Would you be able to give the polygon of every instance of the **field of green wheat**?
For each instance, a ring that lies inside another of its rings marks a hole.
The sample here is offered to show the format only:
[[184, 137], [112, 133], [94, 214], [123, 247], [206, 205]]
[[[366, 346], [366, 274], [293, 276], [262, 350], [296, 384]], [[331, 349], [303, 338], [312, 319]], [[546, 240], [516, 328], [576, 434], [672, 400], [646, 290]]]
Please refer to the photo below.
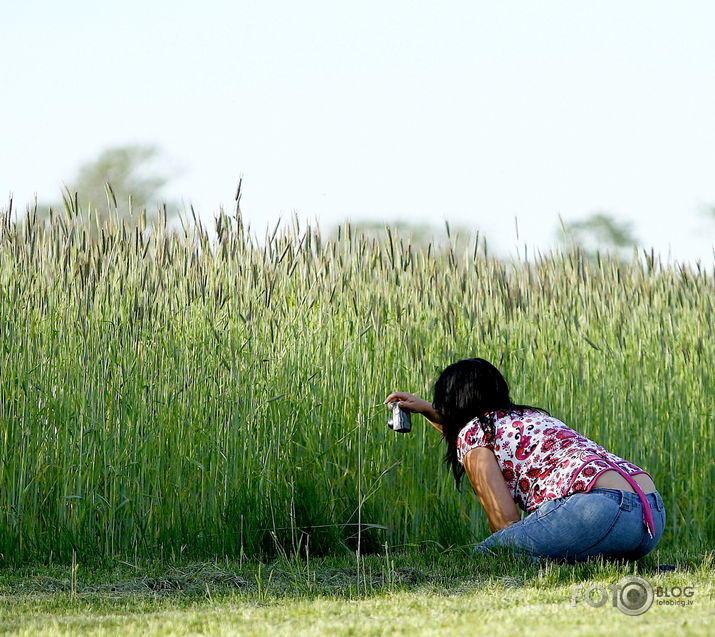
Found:
[[6, 211], [0, 218], [0, 553], [4, 563], [103, 558], [203, 559], [335, 554], [467, 545], [487, 535], [487, 522], [472, 494], [457, 492], [442, 460], [444, 449], [438, 435], [417, 416], [410, 435], [397, 435], [386, 427], [385, 395], [397, 389], [429, 396], [440, 369], [460, 358], [480, 355], [503, 370], [515, 400], [541, 406], [574, 428], [649, 471], [665, 500], [668, 522], [662, 548], [697, 550], [713, 546], [715, 530], [711, 493], [714, 481], [715, 273], [712, 268], [666, 264], [645, 253], [628, 262], [570, 252], [507, 262], [490, 256], [480, 241], [414, 246], [388, 229], [380, 241], [355, 234], [347, 224], [331, 237], [293, 221], [260, 238], [250, 233], [237, 213], [217, 216], [214, 240], [198, 221], [170, 233], [162, 222], [150, 233], [142, 224], [111, 223], [94, 237], [74, 223], [72, 209], [45, 222]]

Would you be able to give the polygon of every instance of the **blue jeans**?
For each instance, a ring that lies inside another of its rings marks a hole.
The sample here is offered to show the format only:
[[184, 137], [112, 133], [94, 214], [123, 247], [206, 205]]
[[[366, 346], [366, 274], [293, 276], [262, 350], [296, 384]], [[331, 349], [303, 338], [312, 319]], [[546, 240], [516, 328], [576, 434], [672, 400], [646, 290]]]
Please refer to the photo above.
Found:
[[573, 494], [560, 499], [545, 502], [537, 510], [521, 520], [493, 534], [475, 547], [475, 553], [492, 553], [491, 549], [500, 546], [510, 547], [515, 550], [530, 555], [566, 560], [570, 562], [580, 561], [592, 556], [600, 556], [635, 560], [645, 556], [657, 546], [662, 536], [665, 523], [665, 510], [661, 495], [657, 491], [645, 495], [651, 508], [655, 529], [654, 538], [650, 537], [644, 524], [641, 503], [636, 493], [607, 488], [594, 488], [590, 492]]

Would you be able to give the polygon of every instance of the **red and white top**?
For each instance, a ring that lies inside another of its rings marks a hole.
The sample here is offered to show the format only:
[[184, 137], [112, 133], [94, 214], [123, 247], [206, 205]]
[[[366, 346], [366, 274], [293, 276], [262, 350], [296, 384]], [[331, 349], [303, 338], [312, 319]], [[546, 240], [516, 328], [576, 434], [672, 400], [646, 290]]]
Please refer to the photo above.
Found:
[[471, 421], [458, 433], [457, 444], [458, 461], [463, 464], [465, 455], [474, 447], [487, 447], [493, 451], [504, 478], [515, 502], [529, 514], [546, 501], [558, 499], [577, 492], [587, 492], [592, 488], [599, 475], [605, 471], [615, 469], [630, 476], [648, 473], [633, 464], [624, 460], [570, 428], [558, 419], [538, 411], [525, 410], [523, 414], [500, 412], [494, 412], [495, 436], [485, 434], [477, 418]]

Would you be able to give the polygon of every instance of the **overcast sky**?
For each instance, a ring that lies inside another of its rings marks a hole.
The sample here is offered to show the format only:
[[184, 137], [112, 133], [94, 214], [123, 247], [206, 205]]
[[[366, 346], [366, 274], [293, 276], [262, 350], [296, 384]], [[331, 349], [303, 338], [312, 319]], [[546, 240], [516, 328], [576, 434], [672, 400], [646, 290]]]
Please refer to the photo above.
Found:
[[521, 240], [538, 249], [552, 246], [559, 213], [567, 221], [604, 210], [632, 223], [643, 244], [671, 257], [713, 263], [715, 224], [702, 212], [715, 203], [715, 3], [706, 1], [407, 1], [321, 2], [126, 0], [120, 2], [25, 0], [4, 3], [0, 11], [0, 198], [12, 192], [20, 206], [34, 198], [51, 199], [82, 164], [109, 146], [133, 142], [158, 144], [164, 151], [168, 169], [181, 171], [166, 189], [166, 196], [191, 201], [208, 221], [223, 203], [230, 209], [238, 177], [244, 176], [243, 211], [254, 229], [293, 213], [327, 227], [346, 218], [464, 224], [482, 229], [494, 247], [507, 254], [516, 244], [514, 217], [518, 218]]

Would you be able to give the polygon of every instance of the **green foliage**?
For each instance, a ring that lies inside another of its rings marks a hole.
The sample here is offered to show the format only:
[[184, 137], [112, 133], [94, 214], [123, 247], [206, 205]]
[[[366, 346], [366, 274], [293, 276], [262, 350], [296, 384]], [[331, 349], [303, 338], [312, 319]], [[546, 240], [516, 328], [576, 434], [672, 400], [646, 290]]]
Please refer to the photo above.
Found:
[[446, 221], [443, 229], [427, 223], [416, 223], [401, 221], [364, 221], [348, 221], [335, 227], [328, 235], [328, 241], [339, 241], [342, 233], [347, 233], [351, 240], [365, 240], [371, 244], [387, 244], [398, 239], [416, 249], [435, 251], [442, 251], [450, 248], [461, 251], [475, 246], [484, 245], [485, 241], [478, 231], [474, 231], [465, 226], [458, 226], [452, 229]]
[[292, 554], [310, 546], [315, 553], [378, 549], [382, 546], [463, 545], [487, 535], [487, 522], [471, 493], [457, 493], [442, 462], [443, 446], [436, 433], [416, 416], [413, 435], [397, 436], [386, 427], [385, 395], [398, 388], [429, 396], [437, 374], [447, 363], [472, 354], [490, 359], [504, 371], [516, 400], [540, 405], [610, 450], [650, 470], [666, 502], [668, 517], [664, 546], [713, 546], [715, 523], [711, 509], [715, 345], [710, 337], [714, 317], [715, 276], [702, 268], [664, 267], [653, 259], [625, 264], [611, 258], [589, 263], [577, 254], [551, 255], [531, 264], [506, 264], [473, 250], [429, 252], [412, 247], [398, 237], [373, 244], [342, 229], [339, 239], [324, 241], [316, 229], [278, 233], [257, 245], [238, 217], [218, 216], [215, 245], [200, 225], [182, 237], [159, 230], [149, 236], [129, 225], [111, 226], [96, 243], [60, 215], [46, 225], [30, 218], [15, 224], [6, 213], [0, 221], [0, 545], [4, 560], [87, 558], [120, 555], [188, 556]]
[[[55, 212], [65, 210], [70, 213], [72, 226], [81, 229], [86, 229], [89, 241], [97, 241], [103, 227], [115, 220], [132, 228], [139, 224], [140, 212], [144, 218], [143, 225], [148, 227], [159, 220], [162, 188], [170, 181], [168, 175], [157, 170], [162, 160], [161, 152], [156, 146], [136, 144], [107, 148], [94, 159], [82, 165], [73, 180], [65, 186], [62, 203], [52, 203], [39, 206], [37, 212], [41, 218], [48, 218], [50, 208]], [[178, 206], [169, 202], [161, 207], [166, 223], [178, 214]]]
[[[387, 226], [398, 235], [406, 239], [409, 238], [413, 244], [426, 244], [434, 239], [436, 234], [434, 226], [424, 223], [412, 223], [400, 221], [385, 222], [381, 221], [358, 221], [349, 223], [356, 236], [363, 236], [369, 240], [382, 241], [386, 240], [386, 234], [385, 230]], [[331, 238], [337, 238], [337, 228], [333, 233]]]
[[557, 234], [561, 246], [568, 250], [579, 250], [593, 259], [597, 253], [603, 254], [608, 253], [625, 258], [639, 242], [633, 233], [632, 226], [629, 222], [619, 222], [611, 215], [604, 213], [595, 213], [586, 218], [578, 221], [563, 222]]
[[86, 202], [95, 207], [104, 207], [108, 204], [105, 183], [110, 183], [117, 201], [127, 202], [131, 196], [134, 207], [138, 209], [147, 208], [155, 202], [159, 192], [168, 181], [166, 177], [151, 173], [150, 163], [159, 158], [159, 149], [153, 146], [139, 145], [131, 145], [105, 149], [95, 160], [82, 166], [70, 189], [79, 193]]

